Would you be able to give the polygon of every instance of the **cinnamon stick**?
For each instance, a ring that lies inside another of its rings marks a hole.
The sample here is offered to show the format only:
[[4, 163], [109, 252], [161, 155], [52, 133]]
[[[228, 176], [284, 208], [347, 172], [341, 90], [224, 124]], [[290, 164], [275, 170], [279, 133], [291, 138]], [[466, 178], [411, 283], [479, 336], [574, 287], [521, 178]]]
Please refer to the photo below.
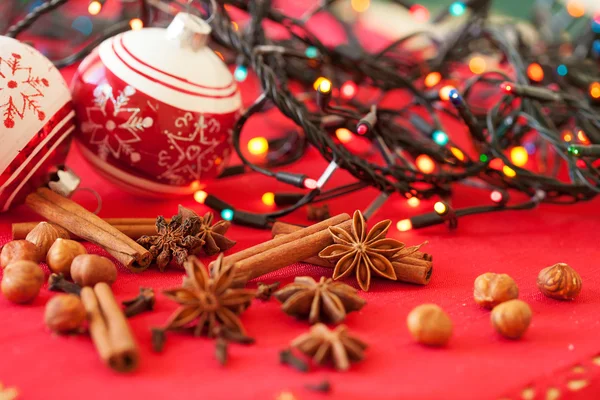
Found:
[[[155, 235], [156, 231], [155, 220], [150, 218], [153, 222], [149, 224], [141, 223], [146, 220], [146, 218], [134, 219], [121, 218], [117, 219], [104, 219], [104, 221], [109, 223], [115, 228], [130, 238], [136, 240], [145, 235]], [[13, 240], [25, 239], [27, 235], [39, 222], [24, 222], [20, 223], [14, 223], [12, 226], [12, 236]], [[69, 232], [72, 240], [83, 240], [71, 232]], [[112, 220], [117, 221], [117, 224], [113, 223]], [[124, 224], [119, 224], [120, 221]]]
[[[332, 237], [328, 229], [323, 229], [308, 235], [311, 227], [306, 227], [288, 235], [279, 236], [268, 242], [281, 242], [288, 236], [300, 237], [276, 246], [269, 246], [261, 252], [244, 259], [237, 261], [234, 265], [238, 272], [237, 273], [246, 275], [248, 279], [252, 279], [295, 263], [316, 255], [322, 250], [333, 243]], [[349, 219], [335, 226], [349, 232], [351, 231], [352, 222]]]
[[[418, 251], [418, 247], [416, 247], [417, 250], [404, 257], [400, 258], [392, 262], [398, 281], [422, 285], [427, 285], [431, 278], [433, 270], [432, 255]], [[272, 235], [277, 237], [286, 235], [302, 229], [302, 227], [295, 225], [282, 222], [275, 222], [272, 228]], [[316, 256], [302, 260], [304, 262], [330, 268], [334, 268], [335, 264], [329, 262]], [[401, 253], [413, 248], [405, 248]]]
[[81, 238], [96, 244], [102, 247], [120, 262], [134, 272], [144, 271], [150, 264], [152, 258], [149, 252], [130, 238], [100, 218], [69, 199], [57, 194], [46, 188], [40, 188], [35, 192], [29, 194], [26, 199], [26, 203], [30, 208], [50, 221], [68, 230]]
[[136, 369], [139, 363], [139, 350], [127, 321], [108, 284], [100, 282], [94, 288], [84, 287], [81, 292], [81, 299], [88, 314], [90, 335], [102, 360], [111, 368], [118, 372], [130, 372]]
[[[223, 258], [222, 263], [223, 266], [232, 264], [249, 258], [287, 243], [293, 242], [315, 233], [323, 231], [328, 233], [328, 227], [340, 224], [345, 221], [350, 221], [350, 215], [343, 213], [318, 223], [305, 228], [301, 228], [295, 232], [284, 236], [278, 237], [227, 256]], [[317, 250], [313, 255], [318, 254]], [[209, 264], [211, 268], [213, 263]]]

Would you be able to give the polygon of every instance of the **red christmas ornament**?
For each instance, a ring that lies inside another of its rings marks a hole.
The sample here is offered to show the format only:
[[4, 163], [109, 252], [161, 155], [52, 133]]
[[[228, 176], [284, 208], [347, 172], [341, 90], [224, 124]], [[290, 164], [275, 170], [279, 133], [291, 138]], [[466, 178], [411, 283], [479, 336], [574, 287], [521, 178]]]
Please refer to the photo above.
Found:
[[46, 57], [31, 47], [11, 38], [0, 36], [0, 212], [8, 210], [11, 206], [21, 203], [26, 195], [46, 183], [49, 173], [65, 160], [70, 145], [70, 133], [75, 129], [73, 109], [70, 92], [60, 73]]
[[231, 133], [241, 107], [241, 99], [237, 85], [227, 67], [206, 44], [210, 30], [209, 25], [198, 17], [180, 12], [167, 29], [149, 28], [123, 33], [105, 41], [81, 63], [73, 82], [73, 94], [79, 127], [77, 137], [85, 157], [104, 175], [127, 190], [145, 194], [186, 194], [197, 190], [205, 180], [215, 177], [227, 162], [232, 150]]

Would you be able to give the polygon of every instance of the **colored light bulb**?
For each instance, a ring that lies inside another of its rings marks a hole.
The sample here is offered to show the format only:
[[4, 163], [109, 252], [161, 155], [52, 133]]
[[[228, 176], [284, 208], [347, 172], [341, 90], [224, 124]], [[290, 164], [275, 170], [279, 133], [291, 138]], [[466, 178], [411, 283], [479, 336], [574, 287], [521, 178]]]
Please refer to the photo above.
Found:
[[238, 65], [235, 70], [234, 73], [234, 77], [236, 81], [241, 82], [245, 81], [248, 75], [248, 71], [246, 66], [242, 65]]
[[434, 211], [439, 215], [443, 215], [447, 213], [448, 209], [447, 205], [444, 203], [440, 201], [439, 201], [434, 204]]
[[507, 93], [511, 93], [513, 89], [513, 85], [508, 82], [504, 82], [500, 84], [500, 88]]
[[309, 58], [313, 59], [318, 57], [319, 53], [317, 48], [313, 46], [309, 46], [305, 51], [305, 55]]
[[585, 15], [585, 8], [580, 0], [569, 0], [566, 5], [566, 8], [569, 15], [574, 18], [579, 18]]
[[256, 155], [262, 155], [268, 152], [269, 144], [266, 138], [262, 137], [256, 137], [251, 139], [248, 143], [248, 150], [251, 154]]
[[462, 104], [463, 100], [462, 98], [456, 89], [452, 89], [449, 94], [449, 98], [452, 104], [456, 106]]
[[452, 16], [460, 16], [464, 14], [467, 8], [465, 4], [462, 2], [458, 1], [453, 3], [449, 6], [449, 11]]
[[558, 75], [562, 76], [566, 76], [568, 73], [568, 69], [566, 65], [562, 64], [557, 67], [557, 71]]
[[479, 157], [480, 161], [485, 163], [486, 162], [488, 161], [489, 157], [485, 154], [481, 154]]
[[234, 211], [231, 209], [223, 209], [221, 212], [221, 216], [224, 220], [229, 221], [230, 221], [233, 219], [234, 215]]
[[594, 82], [590, 85], [589, 90], [590, 96], [594, 99], [599, 99], [600, 97], [600, 83], [598, 82]]
[[351, 0], [351, 6], [353, 10], [359, 13], [361, 13], [367, 11], [370, 6], [370, 0]]
[[129, 24], [131, 29], [135, 31], [140, 30], [144, 27], [144, 24], [142, 20], [138, 18], [134, 18], [130, 20]]
[[88, 13], [91, 15], [95, 15], [99, 14], [102, 8], [102, 3], [98, 2], [100, 1], [93, 0], [95, 1], [90, 2], [88, 6]]
[[267, 192], [262, 195], [262, 201], [265, 205], [269, 206], [273, 206], [275, 203], [275, 197], [274, 193], [270, 192]]
[[342, 97], [346, 99], [350, 99], [354, 97], [357, 91], [357, 84], [352, 81], [347, 81], [341, 86], [340, 91]]
[[598, 40], [594, 40], [593, 45], [592, 43], [592, 48], [596, 55], [600, 55], [600, 39], [596, 39]]
[[511, 149], [510, 154], [511, 160], [514, 165], [521, 167], [525, 165], [527, 165], [526, 164], [528, 160], [528, 155], [527, 151], [524, 147], [520, 146], [516, 146]]
[[405, 219], [403, 220], [402, 220], [397, 223], [397, 227], [398, 231], [403, 232], [404, 232], [408, 231], [412, 229], [412, 223], [410, 219]]
[[534, 81], [535, 82], [539, 82], [543, 81], [544, 77], [544, 71], [541, 65], [537, 63], [532, 63], [528, 66], [527, 70], [527, 74], [530, 80]]
[[332, 83], [328, 79], [324, 79], [319, 85], [318, 89], [320, 92], [325, 94], [330, 92], [332, 88]]
[[502, 202], [503, 198], [502, 192], [495, 190], [491, 192], [490, 197], [493, 202], [498, 203]]
[[438, 145], [443, 146], [447, 144], [449, 140], [448, 135], [444, 132], [440, 130], [437, 130], [433, 132], [432, 137], [433, 139]]
[[474, 74], [481, 74], [485, 72], [486, 70], [487, 64], [485, 60], [481, 57], [472, 57], [469, 62], [469, 67], [470, 71]]
[[412, 197], [407, 200], [407, 203], [409, 206], [414, 208], [419, 206], [420, 204], [420, 200], [416, 197]]
[[439, 92], [439, 96], [442, 101], [448, 101], [450, 98], [450, 93], [456, 89], [452, 86], [448, 85], [441, 88]]
[[508, 177], [514, 177], [516, 176], [516, 172], [511, 168], [508, 166], [504, 165], [502, 169], [503, 173]]
[[439, 72], [431, 72], [425, 76], [424, 82], [425, 86], [429, 88], [436, 86], [441, 81], [442, 77], [442, 76]]
[[351, 141], [353, 136], [350, 130], [349, 130], [345, 128], [338, 128], [336, 131], [336, 136], [341, 143], [347, 143]]
[[198, 191], [196, 191], [193, 196], [195, 201], [203, 205], [208, 195], [207, 192], [200, 190]]
[[585, 134], [586, 133], [582, 130], [579, 130], [577, 134], [577, 138], [580, 139], [578, 140], [584, 144], [589, 144], [589, 140]]
[[360, 124], [357, 128], [357, 133], [360, 135], [366, 135], [368, 131], [368, 126], [365, 124]]
[[311, 178], [308, 178], [304, 180], [304, 187], [311, 190], [316, 189], [318, 185], [317, 181]]
[[422, 172], [427, 174], [432, 173], [435, 169], [435, 163], [428, 155], [422, 154], [416, 158], [416, 165], [418, 169]]
[[450, 150], [453, 155], [460, 161], [464, 161], [465, 160], [465, 156], [463, 152], [459, 149], [455, 147], [451, 147]]

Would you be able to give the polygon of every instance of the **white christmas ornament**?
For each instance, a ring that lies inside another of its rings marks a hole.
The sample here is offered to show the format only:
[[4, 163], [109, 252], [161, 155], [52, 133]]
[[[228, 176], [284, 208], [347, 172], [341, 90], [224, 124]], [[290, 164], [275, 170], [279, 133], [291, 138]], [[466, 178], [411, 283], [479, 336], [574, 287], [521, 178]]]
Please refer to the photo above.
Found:
[[70, 133], [74, 131], [74, 114], [70, 92], [60, 73], [46, 57], [31, 47], [11, 38], [0, 36], [0, 212], [22, 201], [26, 195], [46, 183], [49, 172], [54, 170], [55, 166], [64, 162], [70, 143]]
[[196, 16], [180, 12], [167, 29], [151, 28], [126, 32], [105, 41], [81, 64], [73, 81], [73, 92], [80, 129], [77, 137], [82, 146], [83, 155], [104, 175], [127, 190], [147, 194], [185, 194], [195, 191], [208, 179], [215, 177], [225, 165], [231, 153], [231, 133], [241, 107], [241, 99], [237, 85], [227, 67], [206, 44], [210, 30], [209, 25]]

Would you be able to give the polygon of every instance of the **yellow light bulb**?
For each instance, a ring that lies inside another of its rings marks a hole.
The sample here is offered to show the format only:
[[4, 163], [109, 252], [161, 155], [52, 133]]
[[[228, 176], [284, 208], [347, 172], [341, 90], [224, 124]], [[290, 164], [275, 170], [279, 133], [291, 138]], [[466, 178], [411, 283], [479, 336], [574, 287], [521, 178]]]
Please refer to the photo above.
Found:
[[446, 205], [443, 202], [439, 201], [434, 204], [434, 210], [437, 214], [442, 215], [446, 213], [448, 209]]
[[370, 6], [370, 0], [351, 0], [351, 7], [352, 7], [354, 11], [361, 13], [367, 11]]
[[403, 220], [402, 220], [397, 223], [397, 227], [398, 231], [403, 232], [404, 232], [408, 231], [412, 229], [412, 223], [409, 219], [405, 219]]
[[321, 83], [327, 80], [326, 78], [321, 76], [322, 77], [319, 77], [314, 81], [313, 86], [314, 90], [319, 90]]
[[331, 91], [332, 87], [332, 83], [328, 79], [324, 79], [320, 84], [318, 90], [323, 93], [328, 93]]
[[141, 30], [144, 26], [144, 24], [142, 20], [138, 18], [133, 18], [135, 19], [131, 19], [129, 24], [132, 30], [137, 31], [137, 30]]
[[425, 78], [424, 83], [426, 87], [430, 88], [437, 85], [441, 80], [442, 79], [442, 75], [438, 72], [430, 72]]
[[99, 14], [102, 8], [102, 4], [98, 1], [92, 1], [88, 6], [88, 13], [91, 15], [95, 15]]
[[510, 167], [505, 165], [502, 169], [503, 173], [508, 177], [512, 177], [511, 178], [516, 176], [516, 172], [511, 168]]
[[270, 192], [267, 192], [262, 195], [262, 201], [265, 205], [269, 206], [273, 206], [275, 203], [275, 198], [274, 193]]
[[449, 101], [450, 92], [453, 90], [455, 90], [455, 87], [450, 85], [449, 85], [442, 87], [439, 91], [439, 96], [441, 100], [445, 101]]
[[427, 174], [432, 173], [435, 169], [435, 163], [428, 155], [422, 154], [416, 158], [416, 165], [418, 169], [422, 172]]
[[413, 207], [418, 207], [420, 204], [420, 200], [416, 197], [412, 197], [408, 199], [407, 202], [409, 206], [415, 208]]
[[351, 131], [345, 128], [338, 128], [336, 131], [336, 136], [340, 142], [344, 143], [348, 143], [352, 140], [353, 136]]
[[463, 161], [465, 160], [465, 156], [463, 152], [459, 149], [455, 147], [451, 147], [450, 150], [451, 152], [458, 160]]
[[248, 143], [248, 151], [253, 155], [262, 155], [267, 153], [269, 146], [267, 139], [263, 137], [256, 137], [251, 139]]
[[207, 192], [201, 190], [194, 192], [194, 200], [199, 203], [204, 204], [205, 201], [208, 195]]
[[481, 57], [472, 57], [469, 62], [469, 68], [471, 72], [478, 75], [484, 73], [487, 67], [485, 59]]
[[525, 148], [521, 146], [515, 146], [517, 147], [512, 148], [510, 154], [511, 160], [514, 165], [521, 167], [525, 165], [527, 165], [526, 164], [528, 160], [528, 154]]

